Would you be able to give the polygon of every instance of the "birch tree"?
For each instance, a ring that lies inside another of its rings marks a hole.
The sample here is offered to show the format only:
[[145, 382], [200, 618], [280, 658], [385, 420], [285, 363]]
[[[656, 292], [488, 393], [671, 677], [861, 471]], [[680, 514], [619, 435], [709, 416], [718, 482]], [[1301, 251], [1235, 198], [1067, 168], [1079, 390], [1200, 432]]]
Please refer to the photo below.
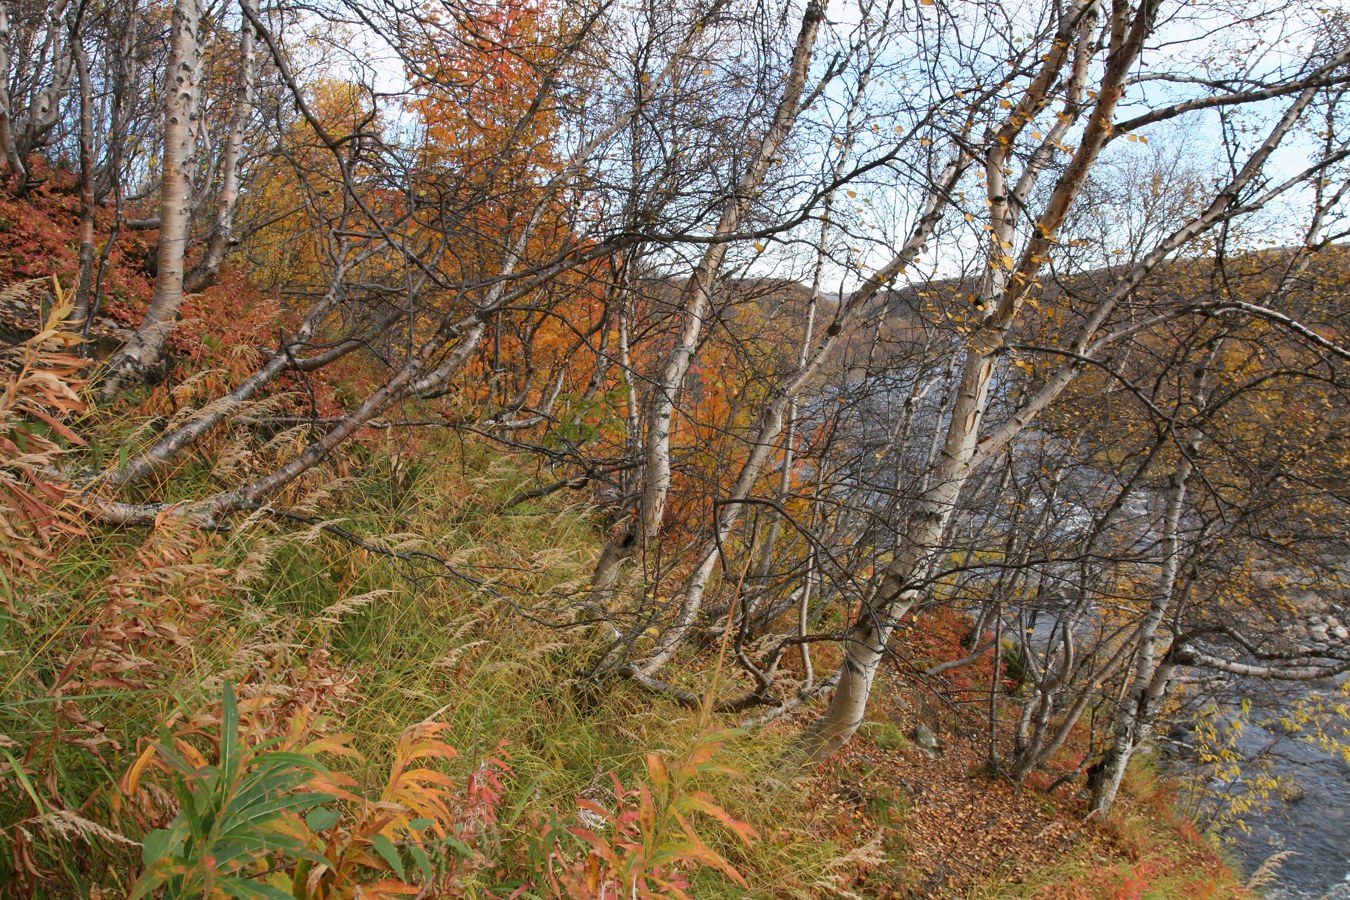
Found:
[[808, 0], [775, 111], [729, 195], [722, 199], [721, 211], [706, 250], [682, 289], [677, 304], [680, 322], [678, 335], [653, 386], [646, 418], [646, 436], [643, 448], [642, 491], [631, 522], [604, 547], [594, 572], [590, 602], [592, 608], [607, 609], [623, 564], [661, 529], [671, 482], [671, 432], [678, 400], [702, 335], [716, 283], [725, 260], [730, 239], [740, 230], [764, 181], [781, 152], [803, 108], [803, 97], [807, 90], [813, 51], [826, 8], [824, 0]]
[[257, 0], [239, 0], [245, 10], [241, 18], [238, 61], [233, 108], [224, 149], [221, 156], [216, 214], [202, 259], [184, 278], [184, 290], [188, 292], [201, 291], [215, 280], [228, 252], [239, 242], [235, 224], [239, 203], [241, 183], [241, 162], [248, 123], [253, 111], [254, 85], [256, 74], [256, 54], [253, 20], [258, 17]]
[[13, 103], [9, 92], [10, 50], [12, 35], [8, 2], [0, 2], [0, 154], [3, 154], [10, 176], [22, 180], [27, 176], [27, 170], [16, 144]]
[[159, 233], [155, 289], [149, 306], [133, 338], [108, 361], [103, 387], [105, 397], [113, 397], [124, 383], [146, 377], [159, 363], [167, 338], [174, 327], [184, 296], [185, 255], [190, 236], [192, 204], [191, 192], [194, 137], [197, 126], [202, 58], [200, 35], [203, 11], [199, 0], [176, 0], [172, 11], [170, 51], [164, 80], [163, 149], [160, 171]]
[[[1259, 208], [1345, 158], [1345, 148], [1338, 146], [1289, 179], [1267, 182], [1266, 165], [1271, 155], [1299, 125], [1325, 85], [1343, 78], [1350, 53], [1317, 51], [1303, 69], [1285, 81], [1249, 91], [1227, 92], [1147, 110], [1124, 120], [1117, 115], [1127, 88], [1139, 81], [1133, 73], [1158, 26], [1160, 2], [1100, 4], [1091, 0], [1063, 8], [1049, 33], [1036, 71], [1018, 97], [1000, 102], [1009, 112], [995, 127], [995, 136], [984, 158], [983, 196], [987, 209], [984, 271], [973, 305], [978, 315], [970, 327], [954, 405], [932, 481], [906, 519], [895, 555], [869, 593], [845, 640], [845, 656], [829, 708], [804, 734], [802, 749], [809, 758], [827, 757], [848, 740], [862, 722], [873, 683], [896, 623], [922, 596], [957, 500], [981, 465], [1018, 436], [1095, 359], [1139, 325], [1108, 327], [1112, 313], [1162, 261], [1217, 225]], [[1059, 231], [1103, 151], [1115, 138], [1198, 109], [1220, 108], [1290, 95], [1280, 114], [1204, 206], [1127, 270], [1114, 275], [1114, 286], [1086, 317], [1061, 352], [1064, 361], [1004, 422], [986, 423], [996, 370], [1017, 324], [1053, 258]], [[1032, 215], [1035, 187], [1057, 151], [1069, 157]], [[1033, 142], [1020, 174], [1011, 179], [1012, 146], [1029, 136]], [[1057, 107], [1043, 133], [1032, 125], [1053, 106]]]
[[[490, 151], [498, 155], [395, 183], [405, 204], [389, 204], [353, 173], [355, 166], [388, 166], [397, 173], [399, 148], [343, 135], [325, 123], [293, 68], [282, 40], [254, 10], [244, 11], [316, 146], [315, 153], [329, 157], [342, 201], [335, 221], [324, 230], [345, 237], [336, 241], [328, 289], [262, 367], [218, 399], [185, 416], [184, 420], [102, 480], [115, 488], [141, 480], [176, 459], [288, 373], [313, 371], [372, 343], [370, 336], [339, 339], [316, 351], [312, 342], [336, 320], [353, 289], [354, 275], [369, 265], [382, 275], [410, 273], [376, 295], [399, 297], [391, 316], [378, 324], [375, 337], [394, 350], [383, 380], [279, 466], [246, 483], [179, 508], [179, 514], [207, 523], [259, 504], [327, 460], [338, 447], [370, 425], [395, 404], [440, 398], [481, 350], [488, 324], [497, 314], [534, 296], [555, 278], [630, 244], [629, 236], [591, 238], [561, 231], [562, 242], [540, 239], [545, 226], [556, 233], [564, 198], [574, 198], [589, 169], [640, 112], [631, 102], [603, 122], [582, 121], [568, 155], [543, 167], [532, 158], [541, 142], [529, 136], [533, 121], [570, 89], [568, 69], [588, 47], [607, 8], [602, 5], [561, 22], [559, 35], [538, 34], [539, 47], [549, 41], [549, 61], [536, 67], [532, 91], [505, 129], [506, 143]], [[518, 173], [534, 180], [527, 193], [512, 173], [511, 195], [527, 198], [522, 214], [491, 235], [458, 232], [473, 207], [484, 204], [482, 172]], [[715, 4], [687, 28], [666, 66], [647, 78], [654, 89], [672, 77], [722, 6]], [[99, 506], [105, 521], [143, 523], [164, 510], [163, 504], [124, 504], [107, 500]], [[482, 269], [457, 266], [446, 254], [465, 249], [454, 241], [491, 239]], [[444, 214], [429, 210], [414, 219], [403, 210], [419, 209], [428, 185], [448, 200]], [[416, 52], [391, 25], [390, 46], [416, 65]], [[457, 75], [441, 87], [453, 97], [465, 88]], [[397, 324], [406, 331], [395, 340], [381, 331]], [[453, 36], [454, 23], [439, 26]], [[333, 187], [315, 195], [327, 198]]]

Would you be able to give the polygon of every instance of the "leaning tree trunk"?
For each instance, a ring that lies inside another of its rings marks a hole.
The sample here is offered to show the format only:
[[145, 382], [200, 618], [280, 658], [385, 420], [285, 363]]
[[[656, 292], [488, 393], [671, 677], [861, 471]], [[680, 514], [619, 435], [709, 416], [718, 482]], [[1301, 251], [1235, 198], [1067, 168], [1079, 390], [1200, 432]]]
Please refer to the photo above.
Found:
[[870, 308], [883, 289], [904, 274], [922, 252], [940, 219], [968, 160], [962, 153], [945, 168], [934, 186], [923, 211], [906, 242], [897, 255], [845, 301], [822, 339], [814, 348], [804, 345], [799, 365], [785, 382], [774, 389], [760, 415], [759, 427], [731, 494], [721, 506], [712, 535], [704, 542], [698, 565], [682, 586], [680, 611], [674, 624], [666, 631], [652, 655], [633, 670], [647, 677], [666, 664], [695, 624], [705, 591], [733, 529], [776, 446], [788, 416], [802, 390], [817, 376], [866, 310]]
[[[1169, 492], [1162, 523], [1162, 559], [1160, 575], [1148, 612], [1137, 634], [1129, 693], [1117, 711], [1112, 745], [1091, 778], [1092, 810], [1102, 815], [1110, 812], [1135, 749], [1149, 738], [1176, 665], [1170, 654], [1158, 661], [1159, 630], [1175, 596], [1182, 555], [1180, 530], [1189, 484], [1203, 437], [1202, 429], [1192, 426], [1185, 434], [1176, 467], [1170, 479]], [[1195, 374], [1194, 404], [1198, 414], [1207, 403], [1209, 368], [1219, 350], [1216, 343]]]
[[[1091, 112], [1080, 103], [1089, 70], [1100, 7], [1096, 0], [1081, 0], [1065, 10], [1052, 45], [1026, 92], [984, 144], [985, 190], [989, 212], [987, 259], [977, 307], [986, 311], [968, 343], [940, 459], [907, 520], [896, 555], [868, 595], [845, 637], [845, 653], [829, 708], [803, 733], [798, 750], [802, 758], [816, 760], [830, 756], [847, 742], [863, 722], [871, 690], [894, 627], [920, 597], [958, 499], [977, 466], [1011, 438], [978, 449], [996, 363], [1032, 285], [1049, 258], [1046, 251], [1084, 185], [1090, 170], [1111, 136], [1111, 122], [1130, 69], [1152, 27], [1153, 7], [1142, 8], [1128, 28], [1114, 32], [1112, 54]], [[1049, 159], [1051, 146], [1063, 139], [1069, 127], [1086, 112], [1090, 118], [1072, 160], [1060, 176], [1033, 228], [1035, 235], [1019, 261], [1007, 255], [1016, 237], [1016, 223]], [[1049, 107], [1061, 89], [1064, 110], [1018, 179], [1009, 185], [1010, 148], [1029, 122]]]
[[937, 551], [957, 499], [969, 477], [981, 420], [986, 409], [994, 370], [994, 351], [971, 349], [966, 357], [941, 461], [930, 488], [920, 498], [905, 533], [900, 552], [885, 573], [845, 638], [845, 655], [838, 684], [828, 710], [803, 734], [802, 747], [808, 758], [821, 759], [834, 753], [854, 734], [863, 721], [870, 692], [892, 630], [919, 598], [931, 554]]
[[160, 231], [157, 254], [158, 271], [151, 303], [134, 337], [110, 359], [103, 388], [105, 397], [112, 397], [124, 383], [145, 378], [158, 364], [167, 338], [175, 325], [184, 295], [184, 257], [190, 228], [191, 194], [191, 166], [195, 117], [198, 113], [199, 87], [202, 57], [199, 34], [202, 12], [200, 0], [176, 0], [172, 16], [171, 41], [164, 106], [164, 147], [161, 174]]
[[95, 169], [92, 89], [87, 56], [83, 46], [76, 41], [75, 49], [80, 101], [79, 148], [81, 215], [79, 232], [80, 240], [78, 255], [78, 280], [72, 325], [87, 333], [94, 289], [95, 223], [95, 192], [94, 187]]
[[[50, 64], [50, 82], [35, 94], [29, 107], [25, 126], [17, 137], [17, 156], [22, 159], [47, 146], [51, 133], [60, 120], [62, 103], [69, 91], [73, 76], [74, 60], [73, 53], [75, 44], [79, 42], [78, 25], [67, 41], [62, 38], [67, 31], [66, 14], [70, 0], [55, 0], [48, 8], [44, 51]], [[84, 8], [77, 9], [77, 18], [83, 16]], [[21, 181], [21, 190], [27, 186]]]
[[[1094, 34], [1100, 4], [1087, 0], [1067, 10], [1043, 69], [987, 144], [985, 193], [991, 221], [987, 227], [991, 253], [979, 305], [988, 311], [969, 343], [958, 394], [935, 476], [921, 495], [903, 532], [899, 551], [867, 598], [845, 638], [845, 658], [836, 677], [838, 686], [828, 710], [803, 734], [799, 749], [804, 759], [822, 759], [841, 747], [862, 723], [870, 691], [892, 630], [919, 597], [932, 573], [929, 566], [960, 493], [979, 464], [1005, 447], [1068, 387], [1087, 363], [1138, 328], [1126, 325], [1099, 334], [1113, 310], [1168, 256], [1223, 221], [1256, 210], [1303, 181], [1301, 177], [1282, 182], [1255, 201], [1238, 202], [1320, 91], [1323, 79], [1350, 63], [1350, 47], [1342, 50], [1301, 84], [1299, 94], [1232, 178], [1214, 193], [1207, 207], [1162, 240], [1131, 269], [1119, 276], [1115, 286], [1087, 317], [1068, 349], [1071, 357], [1004, 422], [980, 435], [995, 358], [1002, 352], [1004, 340], [1048, 262], [1058, 232], [1104, 146], [1122, 129], [1112, 121], [1132, 68], [1154, 26], [1158, 5], [1147, 1], [1132, 12], [1123, 4], [1113, 5], [1108, 26], [1109, 48], [1097, 48]], [[1017, 211], [1025, 207], [1051, 147], [1061, 144], [1070, 125], [1086, 118], [1080, 143], [1049, 194], [1018, 260], [1008, 255]], [[1006, 188], [1005, 167], [1015, 135], [1047, 106], [1051, 86], [1070, 55], [1073, 59], [1061, 113], [1012, 190]], [[1091, 110], [1081, 101], [1091, 58], [1100, 49], [1109, 49]], [[1145, 691], [1166, 692], [1169, 662], [1147, 673]], [[1159, 121], [1184, 113], [1187, 104], [1176, 104], [1155, 114]], [[1131, 128], [1151, 118], [1131, 119]]]
[[[240, 192], [240, 166], [244, 137], [253, 102], [253, 87], [256, 55], [253, 25], [247, 10], [242, 20], [239, 57], [240, 61], [233, 116], [221, 162], [221, 178], [215, 223], [202, 260], [185, 277], [184, 290], [188, 292], [201, 291], [213, 284], [228, 252], [236, 243], [235, 222]], [[257, 16], [258, 0], [240, 0], [240, 5]]]
[[679, 298], [682, 315], [681, 330], [658, 379], [652, 387], [643, 465], [644, 486], [634, 520], [604, 548], [593, 575], [590, 602], [593, 609], [606, 610], [623, 565], [637, 549], [656, 535], [663, 521], [671, 480], [670, 443], [675, 406], [696, 351], [711, 302], [714, 284], [726, 257], [729, 239], [740, 227], [767, 174], [798, 118], [816, 37], [825, 12], [826, 0], [810, 0], [804, 12], [784, 90], [770, 125], [745, 170], [725, 201], [713, 238]]

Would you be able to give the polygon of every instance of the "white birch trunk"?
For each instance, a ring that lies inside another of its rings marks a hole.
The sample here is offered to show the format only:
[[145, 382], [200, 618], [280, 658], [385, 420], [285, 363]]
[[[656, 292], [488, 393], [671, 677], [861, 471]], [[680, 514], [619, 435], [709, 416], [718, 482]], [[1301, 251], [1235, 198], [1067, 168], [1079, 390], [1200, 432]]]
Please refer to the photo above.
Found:
[[771, 123], [731, 195], [725, 201], [711, 242], [681, 293], [679, 305], [682, 311], [680, 333], [650, 394], [647, 435], [644, 448], [643, 487], [634, 521], [604, 548], [593, 575], [590, 602], [598, 610], [607, 609], [621, 568], [637, 547], [654, 538], [662, 524], [671, 481], [670, 445], [674, 411], [696, 350], [711, 301], [714, 284], [722, 268], [729, 245], [727, 239], [739, 229], [768, 172], [797, 120], [818, 30], [825, 13], [825, 0], [808, 0], [784, 88]]
[[27, 170], [15, 144], [12, 103], [8, 88], [10, 63], [9, 48], [12, 35], [9, 19], [9, 2], [0, 2], [0, 152], [9, 168], [11, 176], [15, 177], [21, 181], [27, 177]]
[[199, 292], [214, 283], [226, 255], [236, 242], [234, 226], [240, 191], [240, 166], [244, 137], [252, 107], [256, 63], [255, 34], [249, 11], [256, 17], [258, 13], [258, 0], [239, 0], [245, 10], [241, 26], [238, 77], [233, 115], [221, 162], [221, 180], [214, 226], [202, 260], [185, 278], [184, 291]]
[[[1030, 193], [1046, 160], [1035, 152], [1009, 198], [1003, 191], [1003, 165], [986, 168], [995, 176], [986, 186], [991, 217], [991, 268], [1005, 268], [1016, 274], [991, 274], [984, 283], [987, 288], [1005, 287], [999, 295], [984, 298], [984, 321], [967, 351], [956, 404], [933, 481], [923, 493], [906, 528], [900, 550], [866, 601], [846, 640], [845, 656], [832, 704], [803, 736], [801, 749], [808, 758], [823, 759], [844, 744], [862, 723], [870, 691], [893, 627], [919, 597], [953, 506], [977, 465], [1007, 445], [1068, 387], [1089, 357], [1136, 330], [1126, 327], [1098, 336], [1109, 315], [1161, 261], [1199, 235], [1238, 212], [1251, 212], [1303, 181], [1300, 177], [1278, 184], [1256, 198], [1239, 202], [1242, 193], [1261, 174], [1265, 162], [1297, 123], [1319, 88], [1310, 80], [1238, 172], [1215, 195], [1208, 207], [1162, 241], [1120, 280], [1087, 319], [1070, 348], [1070, 359], [1007, 420], [980, 438], [995, 355], [1047, 263], [1058, 232], [1103, 148], [1118, 133], [1112, 124], [1128, 75], [1153, 28], [1158, 6], [1146, 3], [1135, 10], [1124, 4], [1113, 5], [1103, 31], [1111, 46], [1091, 110], [1079, 103], [1090, 68], [1099, 4], [1092, 0], [1069, 9], [1043, 69], [992, 139], [989, 152], [1002, 160], [1018, 131], [1046, 105], [1055, 74], [1072, 56], [1063, 112], [1040, 149], [1058, 140], [1077, 117], [1087, 118], [1083, 136], [1046, 202], [1018, 259], [1012, 259], [1008, 226]], [[1323, 70], [1329, 71], [1350, 61], [1350, 48], [1345, 48]]]
[[[895, 557], [863, 604], [859, 617], [848, 631], [838, 685], [829, 707], [802, 736], [800, 749], [807, 759], [823, 759], [838, 750], [863, 723], [870, 694], [893, 628], [921, 596], [930, 567], [957, 501], [972, 474], [997, 357], [1024, 301], [1028, 287], [1048, 257], [1026, 254], [1018, 265], [1010, 255], [1019, 208], [1004, 183], [1008, 152], [1027, 123], [1051, 104], [1053, 88], [1066, 64], [1071, 71], [1065, 81], [1065, 111], [1060, 121], [1065, 129], [1080, 112], [1077, 100], [1086, 79], [1098, 9], [1097, 0], [1086, 0], [1066, 9], [1056, 35], [1032, 83], [988, 141], [985, 162], [987, 204], [990, 211], [989, 248], [979, 305], [983, 318], [967, 347], [941, 455], [909, 518]], [[1127, 38], [1122, 34], [1074, 158], [1059, 179], [1035, 228], [1038, 235], [1050, 242], [1082, 186], [1093, 161], [1110, 138], [1110, 121], [1121, 95], [1120, 87], [1151, 23], [1151, 17], [1141, 12]], [[1029, 195], [1039, 171], [1035, 155], [1016, 185], [1018, 194]], [[1053, 131], [1042, 147], [1058, 136]]]
[[[1159, 630], [1174, 598], [1182, 557], [1180, 530], [1190, 481], [1204, 433], [1196, 426], [1185, 433], [1176, 467], [1171, 476], [1162, 525], [1162, 560], [1158, 582], [1153, 593], [1149, 610], [1137, 633], [1134, 654], [1128, 676], [1131, 680], [1128, 695], [1116, 713], [1112, 744], [1092, 782], [1092, 810], [1101, 815], [1108, 813], [1114, 803], [1134, 750], [1149, 738], [1176, 663], [1167, 656], [1158, 663]], [[1207, 403], [1210, 365], [1219, 351], [1216, 343], [1195, 375], [1193, 403], [1198, 413]]]
[[110, 361], [104, 387], [104, 397], [112, 397], [126, 381], [144, 378], [159, 362], [167, 337], [175, 325], [184, 295], [184, 257], [190, 229], [191, 191], [194, 121], [198, 113], [202, 53], [199, 39], [202, 11], [200, 0], [176, 0], [172, 15], [171, 45], [165, 89], [164, 122], [164, 147], [161, 176], [160, 231], [157, 254], [158, 271], [151, 303], [135, 335]]
[[79, 39], [77, 34], [68, 41], [62, 39], [67, 29], [64, 19], [69, 4], [68, 0], [56, 0], [49, 8], [47, 15], [46, 51], [51, 69], [51, 80], [33, 96], [19, 141], [18, 156], [22, 158], [45, 146], [49, 134], [60, 118], [60, 107], [70, 88], [74, 72], [73, 44]]
[[808, 353], [786, 383], [776, 388], [761, 415], [758, 430], [729, 499], [721, 507], [714, 534], [705, 542], [698, 565], [686, 581], [676, 622], [663, 636], [656, 651], [636, 669], [648, 677], [667, 662], [695, 623], [709, 579], [715, 570], [721, 547], [725, 545], [781, 434], [787, 413], [804, 387], [811, 382], [845, 337], [882, 290], [905, 272], [922, 251], [942, 215], [967, 160], [962, 155], [947, 166], [931, 192], [925, 208], [901, 251], [862, 288], [851, 295], [818, 345]]
[[77, 42], [74, 49], [79, 87], [79, 155], [81, 214], [79, 233], [78, 272], [74, 309], [71, 318], [71, 327], [87, 332], [94, 286], [95, 200], [94, 179], [95, 175], [93, 109], [92, 91], [87, 56], [82, 45]]

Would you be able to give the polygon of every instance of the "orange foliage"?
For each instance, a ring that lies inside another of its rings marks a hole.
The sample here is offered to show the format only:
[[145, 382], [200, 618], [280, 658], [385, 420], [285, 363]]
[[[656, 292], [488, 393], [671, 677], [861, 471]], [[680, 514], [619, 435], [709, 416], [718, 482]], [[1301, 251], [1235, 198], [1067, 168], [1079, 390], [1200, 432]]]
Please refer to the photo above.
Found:
[[[88, 363], [71, 352], [80, 338], [61, 329], [71, 308], [58, 282], [53, 282], [58, 299], [42, 331], [28, 340], [0, 353], [0, 462], [0, 589], [0, 606], [12, 606], [12, 577], [36, 575], [50, 560], [53, 540], [60, 534], [82, 534], [69, 484], [50, 472], [63, 451], [61, 440], [76, 445], [84, 443], [66, 422], [86, 409], [78, 393], [85, 383], [82, 370]], [[34, 301], [46, 283], [36, 279], [6, 288], [5, 295], [24, 294]]]

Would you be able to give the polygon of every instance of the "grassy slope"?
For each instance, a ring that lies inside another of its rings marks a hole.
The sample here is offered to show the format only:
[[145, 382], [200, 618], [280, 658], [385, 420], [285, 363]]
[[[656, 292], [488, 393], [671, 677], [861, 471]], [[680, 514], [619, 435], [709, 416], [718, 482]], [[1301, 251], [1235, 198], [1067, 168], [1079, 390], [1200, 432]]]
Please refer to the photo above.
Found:
[[[597, 545], [586, 510], [555, 505], [484, 514], [530, 481], [517, 462], [478, 445], [446, 441], [414, 466], [395, 473], [381, 447], [366, 448], [351, 466], [359, 474], [327, 500], [319, 514], [368, 535], [420, 535], [405, 542], [452, 558], [467, 571], [495, 574], [496, 588], [485, 590], [430, 573], [411, 580], [413, 572], [314, 529], [253, 521], [235, 533], [186, 543], [196, 559], [229, 572], [205, 590], [202, 608], [144, 617], [180, 627], [179, 643], [150, 638], [125, 648], [140, 663], [126, 683], [87, 687], [77, 709], [108, 740], [96, 753], [62, 741], [86, 734], [59, 714], [48, 687], [106, 608], [108, 574], [125, 567], [147, 534], [100, 534], [68, 543], [45, 583], [29, 586], [0, 636], [0, 732], [37, 755], [35, 776], [50, 779], [65, 803], [133, 838], [140, 836], [136, 819], [114, 808], [112, 783], [127, 769], [133, 752], [172, 712], [202, 710], [217, 698], [222, 680], [317, 705], [365, 759], [339, 764], [367, 785], [379, 784], [399, 730], [430, 715], [451, 726], [444, 738], [464, 755], [451, 769], [463, 781], [478, 761], [502, 744], [513, 768], [491, 867], [483, 883], [530, 877], [523, 847], [539, 831], [535, 816], [573, 816], [582, 793], [604, 798], [611, 771], [629, 786], [643, 781], [645, 752], [687, 748], [705, 722], [620, 683], [597, 689], [576, 678], [589, 655], [583, 635], [530, 624], [498, 596], [569, 591], [584, 581]], [[755, 791], [742, 779], [719, 779], [711, 791], [736, 815], [757, 826], [763, 838], [751, 852], [718, 840], [750, 885], [749, 896], [936, 895], [1106, 897], [1233, 896], [1239, 893], [1209, 847], [1171, 814], [1166, 796], [1154, 788], [1130, 793], [1120, 816], [1106, 827], [1082, 823], [1082, 801], [1015, 789], [979, 773], [977, 751], [955, 739], [939, 760], [910, 747], [903, 736], [917, 702], [913, 692], [893, 686], [869, 726], [839, 762], [782, 791]], [[70, 839], [50, 835], [38, 858], [72, 888], [123, 886], [133, 856], [75, 853]], [[798, 721], [728, 746], [722, 759], [756, 780], [770, 770]], [[28, 800], [11, 781], [0, 780], [0, 824], [32, 814]], [[735, 896], [745, 893], [712, 869], [695, 877], [696, 897]]]
[[[284, 499], [293, 506], [397, 546], [429, 550], [490, 583], [484, 588], [426, 566], [409, 568], [309, 526], [254, 519], [214, 536], [173, 530], [94, 533], [67, 539], [43, 577], [16, 585], [0, 598], [0, 747], [9, 755], [0, 782], [0, 885], [18, 876], [26, 859], [41, 873], [38, 895], [88, 896], [94, 886], [118, 897], [135, 876], [139, 853], [81, 825], [65, 830], [34, 824], [35, 817], [62, 808], [135, 840], [173, 813], [128, 802], [115, 785], [163, 722], [211, 709], [228, 679], [244, 697], [270, 697], [279, 723], [300, 708], [312, 708], [361, 755], [332, 761], [365, 788], [378, 790], [400, 730], [431, 715], [449, 726], [441, 737], [462, 755], [444, 766], [462, 786], [493, 756], [507, 755], [511, 769], [492, 824], [476, 831], [480, 861], [460, 880], [468, 897], [514, 880], [541, 885], [537, 843], [551, 821], [574, 824], [579, 797], [608, 802], [611, 773], [630, 786], [650, 781], [643, 757], [654, 749], [682, 753], [711, 722], [617, 683], [596, 686], [578, 677], [597, 650], [582, 631], [561, 632], [533, 623], [513, 605], [563, 598], [586, 581], [599, 540], [589, 511], [558, 498], [497, 513], [502, 501], [535, 482], [525, 462], [454, 435], [433, 435], [407, 445], [377, 435]], [[937, 714], [931, 722], [948, 736], [948, 750], [936, 760], [908, 745], [903, 734], [928, 708], [916, 688], [890, 684], [862, 736], [835, 762], [784, 788], [761, 788], [801, 719], [730, 741], [719, 757], [743, 777], [715, 776], [705, 784], [726, 808], [758, 829], [761, 840], [749, 851], [714, 827], [702, 830], [747, 881], [748, 890], [710, 867], [695, 868], [691, 892], [697, 897], [934, 896], [1235, 896], [1241, 893], [1205, 842], [1173, 817], [1167, 793], [1139, 777], [1112, 823], [1084, 823], [1081, 799], [1019, 790], [980, 774], [978, 749], [960, 740], [958, 722]], [[157, 486], [160, 496], [194, 496], [228, 481], [241, 467], [265, 464], [266, 452], [224, 437]], [[46, 253], [59, 269], [70, 261], [52, 249], [74, 224], [56, 195], [44, 209], [0, 209], [9, 218], [38, 215], [40, 239], [5, 247], [6, 278], [32, 274]], [[141, 436], [135, 414], [83, 422], [91, 441], [83, 462], [103, 464]], [[121, 297], [134, 308], [136, 278], [126, 273]], [[937, 657], [957, 649], [935, 639], [922, 652]], [[140, 409], [164, 411], [163, 390]], [[568, 853], [585, 854], [580, 841], [564, 837]]]
[[[455, 441], [436, 448], [436, 460], [393, 471], [380, 448], [366, 448], [350, 466], [359, 473], [327, 502], [321, 516], [357, 531], [452, 558], [462, 569], [495, 582], [484, 590], [424, 568], [411, 569], [314, 529], [251, 521], [232, 534], [205, 537], [165, 531], [100, 534], [68, 542], [43, 582], [22, 585], [0, 618], [0, 730], [29, 758], [32, 779], [50, 782], [65, 805], [137, 839], [141, 823], [113, 803], [113, 786], [141, 746], [172, 713], [207, 709], [228, 678], [243, 696], [260, 693], [316, 706], [365, 759], [337, 763], [367, 786], [379, 785], [399, 730], [431, 715], [450, 726], [442, 737], [463, 755], [451, 768], [462, 782], [481, 759], [502, 748], [512, 768], [499, 839], [511, 845], [538, 831], [530, 816], [555, 811], [570, 822], [583, 791], [605, 797], [611, 771], [629, 785], [642, 778], [644, 753], [657, 748], [680, 750], [694, 740], [701, 723], [619, 683], [598, 690], [575, 677], [589, 655], [579, 631], [560, 632], [523, 620], [510, 601], [575, 589], [588, 573], [596, 543], [585, 510], [517, 507], [511, 514], [474, 514], [499, 504], [527, 482], [513, 460]], [[767, 844], [738, 863], [759, 896], [796, 894], [801, 879], [824, 874], [833, 848], [807, 839], [805, 826], [798, 840]], [[73, 853], [69, 840], [48, 834], [38, 864], [68, 886], [117, 888], [135, 856]], [[111, 600], [144, 565], [135, 552], [160, 560], [159, 542], [218, 572], [136, 591], [137, 610], [115, 609]], [[0, 777], [0, 827], [33, 815], [31, 800], [14, 780]], [[59, 711], [50, 690], [72, 659], [78, 673], [103, 671], [62, 691], [75, 698], [79, 727]], [[720, 791], [750, 819], [770, 819], [765, 801], [730, 780]], [[86, 652], [92, 634], [104, 645], [110, 622], [124, 635], [133, 620], [150, 628], [92, 661]], [[750, 769], [770, 762], [780, 746], [771, 740], [736, 747], [737, 767]], [[501, 858], [502, 881], [518, 874], [514, 848], [493, 851]], [[715, 894], [731, 884], [714, 877], [703, 886]], [[92, 734], [100, 739], [91, 749], [69, 743]], [[181, 477], [201, 476], [204, 467], [191, 466]]]

